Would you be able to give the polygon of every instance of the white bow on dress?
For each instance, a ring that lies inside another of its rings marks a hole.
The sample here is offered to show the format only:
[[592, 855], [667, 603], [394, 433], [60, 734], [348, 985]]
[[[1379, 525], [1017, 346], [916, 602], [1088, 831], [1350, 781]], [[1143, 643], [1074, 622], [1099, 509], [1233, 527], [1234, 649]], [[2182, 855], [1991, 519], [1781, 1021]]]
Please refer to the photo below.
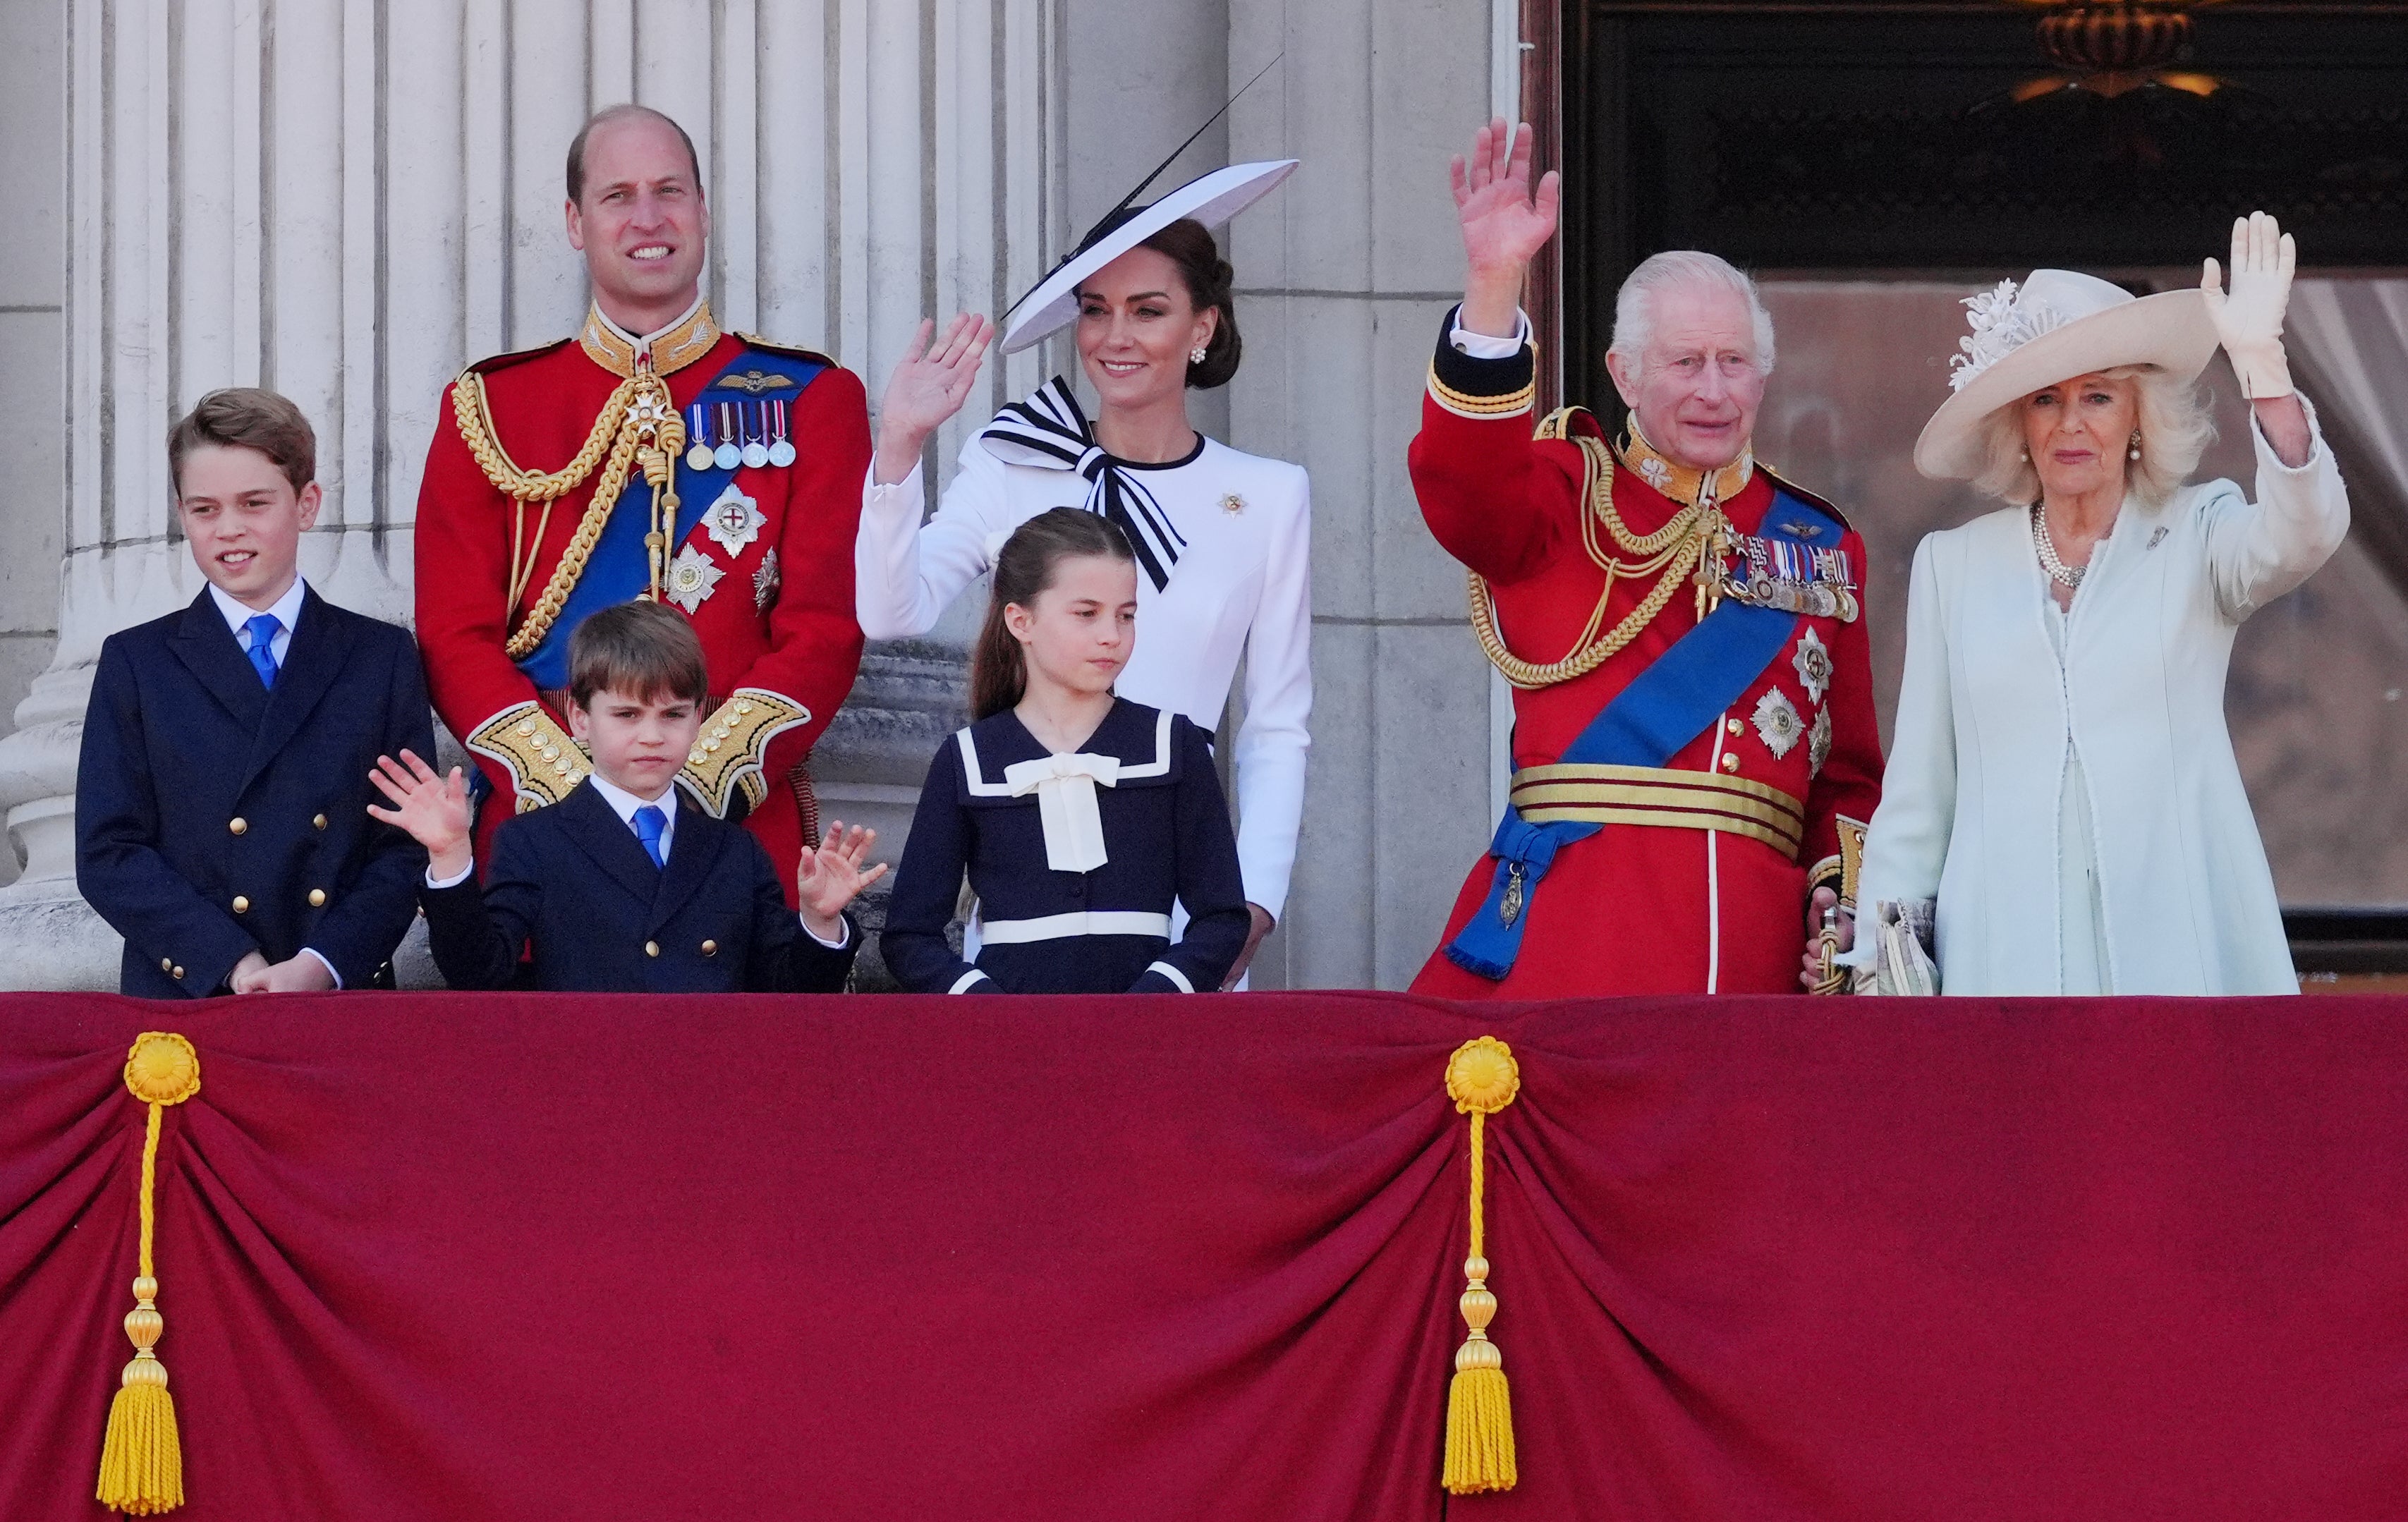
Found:
[[1086, 872], [1104, 865], [1108, 859], [1096, 791], [1096, 785], [1115, 786], [1122, 763], [1119, 757], [1082, 752], [1018, 762], [1004, 768], [1004, 781], [1014, 797], [1037, 793], [1049, 868], [1055, 870]]

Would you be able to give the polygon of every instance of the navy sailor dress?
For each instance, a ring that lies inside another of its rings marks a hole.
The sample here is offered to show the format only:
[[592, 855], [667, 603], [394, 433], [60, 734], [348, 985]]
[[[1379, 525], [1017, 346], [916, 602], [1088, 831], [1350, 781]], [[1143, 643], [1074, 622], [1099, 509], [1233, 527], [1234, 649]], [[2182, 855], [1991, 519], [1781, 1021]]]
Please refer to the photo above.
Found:
[[[1233, 832], [1206, 733], [1182, 716], [1119, 698], [1078, 753], [1055, 756], [1008, 710], [955, 732], [932, 761], [891, 897], [882, 941], [885, 961], [906, 989], [916, 992], [1099, 993], [1216, 991], [1251, 932]], [[982, 943], [975, 966], [957, 955], [945, 939], [965, 874], [979, 901]], [[1173, 901], [1184, 904], [1189, 917], [1180, 940], [1170, 940]]]

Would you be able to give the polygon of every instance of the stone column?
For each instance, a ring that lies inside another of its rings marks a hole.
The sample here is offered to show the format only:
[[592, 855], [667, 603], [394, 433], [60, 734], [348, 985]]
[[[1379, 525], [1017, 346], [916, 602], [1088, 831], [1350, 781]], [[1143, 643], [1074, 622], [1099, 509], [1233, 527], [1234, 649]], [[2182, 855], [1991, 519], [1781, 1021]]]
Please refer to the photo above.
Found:
[[[0, 987], [113, 987], [118, 939], [74, 893], [73, 778], [93, 661], [107, 634], [187, 603], [203, 583], [175, 531], [164, 452], [165, 428], [211, 387], [259, 383], [290, 394], [316, 423], [327, 507], [303, 549], [303, 571], [337, 603], [407, 623], [417, 482], [445, 383], [468, 359], [570, 335], [586, 301], [581, 265], [562, 234], [563, 155], [580, 120], [595, 107], [631, 98], [676, 116], [695, 138], [717, 225], [708, 289], [727, 325], [835, 353], [876, 386], [924, 312], [999, 309], [1046, 267], [1060, 192], [1057, 12], [973, 0], [451, 0], [400, 7], [377, 0], [67, 0], [65, 538], [56, 650], [0, 743], [0, 804], [25, 868], [0, 895]], [[889, 827], [909, 811], [891, 769], [847, 759], [842, 735], [896, 730], [875, 718], [890, 686], [903, 714], [933, 712], [925, 659], [908, 652], [869, 662], [848, 726], [822, 751], [831, 809]], [[1034, 354], [992, 368], [973, 419], [1042, 378]], [[959, 424], [931, 450], [931, 478], [959, 446]]]
[[1303, 463], [1312, 477], [1316, 704], [1303, 842], [1274, 975], [1296, 986], [1403, 986], [1435, 945], [1454, 896], [1492, 827], [1490, 681], [1468, 625], [1463, 570], [1430, 538], [1412, 495], [1404, 457], [1418, 423], [1426, 366], [1441, 315], [1459, 296], [1464, 270], [1446, 168], [1491, 108], [1499, 52], [1513, 53], [1508, 0], [1231, 0], [1229, 66], [1236, 80], [1283, 49], [1283, 64], [1232, 111], [1231, 155], [1244, 159], [1297, 154], [1306, 162], [1285, 189], [1235, 224], [1234, 248], [1248, 356], [1233, 393], [1233, 439], [1240, 448]]

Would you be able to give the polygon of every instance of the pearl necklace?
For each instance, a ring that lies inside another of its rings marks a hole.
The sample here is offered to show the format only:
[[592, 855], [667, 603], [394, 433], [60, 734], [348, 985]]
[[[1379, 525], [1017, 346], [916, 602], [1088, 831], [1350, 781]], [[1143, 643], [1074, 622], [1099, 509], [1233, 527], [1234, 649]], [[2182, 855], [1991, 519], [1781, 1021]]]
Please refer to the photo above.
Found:
[[2044, 504], [2036, 501], [2030, 508], [2030, 521], [2035, 550], [2042, 567], [2051, 579], [2071, 590], [2079, 590], [2088, 567], [2069, 567], [2060, 558], [2055, 549], [2047, 529]]

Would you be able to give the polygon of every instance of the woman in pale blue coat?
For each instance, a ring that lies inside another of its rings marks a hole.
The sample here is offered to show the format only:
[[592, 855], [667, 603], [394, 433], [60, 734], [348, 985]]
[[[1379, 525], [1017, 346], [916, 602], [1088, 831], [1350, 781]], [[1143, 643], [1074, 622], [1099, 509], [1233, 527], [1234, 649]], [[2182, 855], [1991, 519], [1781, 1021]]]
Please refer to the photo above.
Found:
[[[2291, 241], [2262, 213], [2235, 224], [2229, 294], [2212, 259], [2200, 288], [2139, 298], [2087, 276], [2046, 269], [1969, 300], [1973, 332], [1955, 364], [1954, 394], [1926, 427], [1914, 457], [1928, 477], [1967, 480], [2014, 505], [1923, 540], [1913, 564], [1905, 668], [1884, 796], [1868, 834], [1858, 892], [1869, 931], [1850, 960], [1895, 988], [1908, 936], [1872, 934], [1876, 919], [1930, 920], [1941, 991], [1951, 994], [2245, 994], [2298, 991], [2273, 885], [2223, 717], [2229, 655], [2240, 622], [2312, 574], [2338, 547], [2348, 525], [2347, 495], [2312, 412], [2291, 386], [2280, 337], [2295, 256]], [[2221, 342], [2250, 401], [2258, 466], [2254, 502], [2230, 481], [2184, 485], [2212, 433], [2196, 378]]]

